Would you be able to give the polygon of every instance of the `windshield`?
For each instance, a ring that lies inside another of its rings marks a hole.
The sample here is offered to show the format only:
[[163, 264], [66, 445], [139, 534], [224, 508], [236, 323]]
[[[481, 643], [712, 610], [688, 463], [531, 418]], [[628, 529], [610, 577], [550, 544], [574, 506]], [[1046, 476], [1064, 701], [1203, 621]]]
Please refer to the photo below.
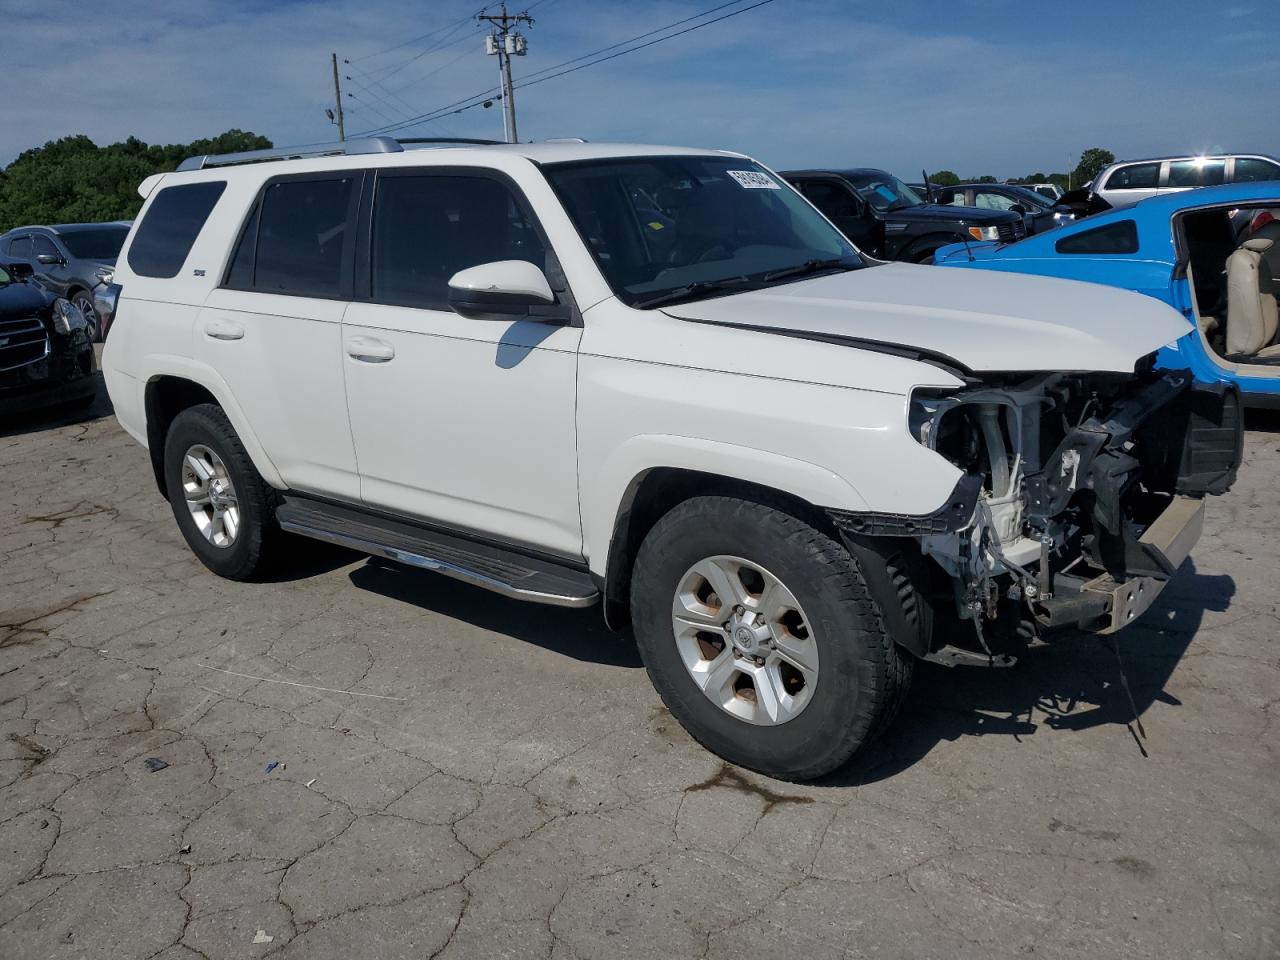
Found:
[[797, 280], [822, 270], [848, 269], [863, 265], [849, 242], [789, 186], [751, 161], [739, 158], [686, 156], [649, 157], [571, 162], [544, 166], [545, 173], [616, 295], [631, 306], [650, 306], [676, 298], [685, 299]]
[[925, 202], [917, 192], [894, 176], [880, 170], [868, 173], [847, 174], [845, 178], [859, 195], [876, 210], [882, 212], [920, 205]]
[[57, 236], [75, 259], [103, 260], [116, 260], [129, 230], [128, 226], [114, 225], [89, 229], [60, 232]]

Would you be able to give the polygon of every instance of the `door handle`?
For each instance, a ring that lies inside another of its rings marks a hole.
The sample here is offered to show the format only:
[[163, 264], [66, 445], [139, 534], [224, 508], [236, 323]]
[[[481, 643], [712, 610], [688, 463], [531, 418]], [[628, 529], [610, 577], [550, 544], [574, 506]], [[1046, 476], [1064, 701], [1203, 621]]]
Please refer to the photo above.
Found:
[[227, 318], [215, 318], [206, 322], [204, 329], [206, 335], [213, 339], [230, 341], [242, 339], [245, 332], [243, 325]]
[[395, 355], [394, 347], [390, 343], [371, 337], [356, 336], [346, 339], [346, 352], [351, 358], [365, 362], [380, 363], [390, 361]]

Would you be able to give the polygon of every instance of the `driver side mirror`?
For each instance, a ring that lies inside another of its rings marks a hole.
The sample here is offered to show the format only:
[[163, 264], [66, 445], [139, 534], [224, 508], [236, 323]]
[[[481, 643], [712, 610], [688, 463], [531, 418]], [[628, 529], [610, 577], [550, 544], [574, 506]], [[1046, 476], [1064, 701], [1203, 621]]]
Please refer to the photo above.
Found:
[[1015, 203], [1009, 208], [1011, 212], [1020, 215], [1026, 215], [1027, 209], [1022, 203]]
[[37, 262], [47, 265], [52, 265], [61, 264], [65, 262], [62, 257], [56, 254], [38, 254], [36, 258]]
[[532, 308], [555, 304], [555, 296], [543, 271], [533, 264], [523, 260], [507, 260], [482, 264], [459, 271], [448, 282], [448, 300], [450, 308], [460, 315], [468, 318], [499, 321], [519, 319], [545, 320], [553, 318], [529, 316]]

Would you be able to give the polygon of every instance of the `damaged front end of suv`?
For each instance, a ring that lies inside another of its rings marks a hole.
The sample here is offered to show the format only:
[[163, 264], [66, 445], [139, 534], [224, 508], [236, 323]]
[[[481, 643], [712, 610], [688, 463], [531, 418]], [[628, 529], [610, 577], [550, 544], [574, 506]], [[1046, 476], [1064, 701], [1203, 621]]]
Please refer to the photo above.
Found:
[[[1241, 399], [1233, 386], [1198, 386], [1186, 372], [1154, 371], [1148, 357], [1134, 374], [1096, 373], [987, 374], [959, 390], [916, 389], [910, 399], [908, 428], [915, 439], [964, 472], [949, 499], [927, 516], [893, 516], [832, 512], [833, 520], [850, 541], [883, 545], [911, 537], [920, 548], [915, 564], [896, 563], [911, 572], [911, 597], [905, 644], [920, 655], [946, 663], [1005, 664], [1010, 625], [1022, 633], [1069, 627], [1107, 635], [1121, 629], [1148, 609], [1189, 553], [1202, 531], [1205, 495], [1226, 493], [1234, 481], [1242, 450]], [[979, 650], [944, 645], [930, 637], [925, 607], [971, 622]], [[903, 554], [879, 548], [881, 559]]]

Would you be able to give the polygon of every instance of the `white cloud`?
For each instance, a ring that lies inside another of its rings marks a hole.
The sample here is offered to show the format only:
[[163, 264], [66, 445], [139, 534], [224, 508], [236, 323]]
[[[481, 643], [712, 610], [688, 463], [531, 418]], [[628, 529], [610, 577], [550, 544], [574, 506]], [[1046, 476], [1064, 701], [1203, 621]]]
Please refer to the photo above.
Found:
[[[1084, 147], [1103, 145], [1122, 155], [1155, 154], [1211, 145], [1280, 152], [1279, 133], [1259, 125], [1253, 99], [1241, 97], [1209, 53], [1166, 38], [1056, 29], [962, 28], [969, 19], [934, 15], [921, 5], [891, 8], [832, 0], [777, 0], [767, 6], [640, 52], [517, 92], [521, 134], [687, 143], [744, 150], [775, 166], [871, 163], [913, 178], [921, 167], [1003, 175], [1064, 168]], [[495, 84], [497, 64], [480, 51], [480, 34], [412, 62], [380, 87], [368, 80], [426, 45], [413, 43], [384, 57], [358, 58], [462, 18], [478, 1], [321, 0], [270, 4], [241, 0], [166, 3], [102, 0], [89, 12], [76, 0], [47, 0], [37, 16], [1, 13], [7, 75], [48, 78], [24, 93], [9, 85], [0, 137], [0, 163], [48, 139], [83, 132], [102, 144], [134, 135], [150, 142], [181, 142], [238, 127], [266, 134], [278, 143], [303, 143], [334, 138], [322, 111], [333, 102], [329, 52], [351, 58], [348, 131], [356, 132], [484, 91]], [[517, 78], [706, 8], [710, 0], [664, 0], [650, 5], [609, 0], [543, 0], [529, 35], [530, 55], [517, 62]], [[500, 109], [474, 109], [409, 132], [419, 135], [501, 136]], [[985, 12], [990, 19], [1016, 15], [998, 4]], [[1258, 82], [1275, 68], [1268, 62], [1251, 73]]]

